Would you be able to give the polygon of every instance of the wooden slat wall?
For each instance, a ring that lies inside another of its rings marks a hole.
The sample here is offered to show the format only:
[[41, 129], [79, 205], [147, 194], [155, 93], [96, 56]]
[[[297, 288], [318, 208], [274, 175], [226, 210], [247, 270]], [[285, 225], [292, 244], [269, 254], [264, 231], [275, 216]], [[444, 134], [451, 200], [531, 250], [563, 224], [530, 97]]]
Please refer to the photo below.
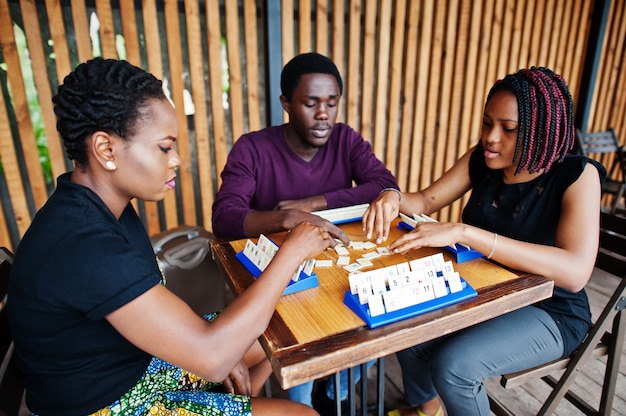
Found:
[[[42, 130], [47, 140], [52, 178], [71, 167], [55, 129], [51, 98], [60, 82], [72, 67], [96, 55], [126, 59], [164, 79], [177, 111], [180, 127], [178, 149], [183, 158], [177, 190], [158, 203], [134, 202], [151, 234], [182, 224], [199, 224], [210, 230], [211, 207], [230, 146], [243, 133], [266, 126], [266, 91], [264, 65], [270, 57], [264, 56], [264, 1], [188, 0], [151, 0], [115, 2], [108, 0], [48, 0], [44, 2], [0, 0], [0, 141], [2, 209], [0, 213], [0, 244], [13, 248], [53, 189], [54, 182], [46, 182], [37, 151], [35, 130]], [[373, 0], [281, 0], [282, 64], [300, 52], [317, 51], [333, 58], [344, 78], [344, 94], [339, 119], [358, 129], [397, 178], [402, 190], [414, 191], [432, 183], [478, 140], [484, 98], [492, 83], [508, 73], [533, 65], [549, 66], [566, 77], [576, 101], [580, 86], [593, 3], [589, 0]], [[588, 130], [596, 131], [614, 127], [623, 143], [626, 137], [626, 31], [624, 2], [613, 0]], [[24, 81], [31, 68], [41, 110], [29, 108]], [[19, 59], [13, 22], [25, 32], [30, 62]], [[440, 220], [459, 220], [463, 200], [438, 214]], [[99, 49], [93, 49], [90, 34], [93, 16], [99, 20]], [[193, 109], [185, 107], [186, 96], [193, 102]]]

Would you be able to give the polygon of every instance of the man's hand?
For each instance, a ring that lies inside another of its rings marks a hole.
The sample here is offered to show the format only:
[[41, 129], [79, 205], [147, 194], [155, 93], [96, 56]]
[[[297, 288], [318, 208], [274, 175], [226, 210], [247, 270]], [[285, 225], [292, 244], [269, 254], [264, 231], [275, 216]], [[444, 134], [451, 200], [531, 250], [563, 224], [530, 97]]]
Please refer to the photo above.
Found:
[[317, 226], [322, 228], [328, 232], [333, 238], [330, 243], [330, 247], [334, 247], [336, 244], [335, 238], [339, 239], [345, 246], [349, 246], [350, 242], [345, 232], [331, 222], [317, 215], [304, 212], [299, 212], [296, 216], [296, 223], [307, 221]]
[[[282, 210], [262, 211], [253, 211], [248, 214], [244, 222], [245, 232], [251, 236], [257, 236], [261, 234], [269, 234], [282, 231], [291, 230], [303, 221], [308, 221], [317, 226], [321, 227], [334, 237], [340, 240], [347, 246], [349, 245], [349, 240], [345, 233], [337, 226], [319, 216], [297, 209], [280, 209]], [[330, 243], [332, 248], [335, 246], [336, 242], [333, 238]]]

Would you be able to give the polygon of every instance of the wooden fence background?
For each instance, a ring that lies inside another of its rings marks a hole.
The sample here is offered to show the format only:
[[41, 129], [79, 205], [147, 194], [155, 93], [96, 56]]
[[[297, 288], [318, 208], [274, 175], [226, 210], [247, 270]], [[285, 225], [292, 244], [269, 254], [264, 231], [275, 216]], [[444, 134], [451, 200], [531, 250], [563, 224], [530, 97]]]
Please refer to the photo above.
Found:
[[[344, 78], [345, 90], [339, 119], [360, 130], [406, 191], [423, 188], [443, 173], [467, 148], [478, 141], [484, 99], [491, 84], [508, 73], [533, 65], [550, 67], [565, 77], [577, 102], [581, 89], [595, 3], [587, 0], [264, 0], [206, 0], [202, 1], [150, 0], [0, 0], [0, 196], [0, 244], [15, 248], [36, 213], [53, 190], [56, 176], [71, 168], [56, 130], [51, 98], [66, 74], [79, 63], [95, 56], [126, 59], [163, 79], [175, 104], [180, 126], [178, 149], [184, 161], [179, 172], [179, 187], [160, 203], [135, 202], [150, 234], [182, 224], [199, 224], [210, 230], [211, 206], [220, 182], [219, 176], [232, 143], [243, 133], [269, 125], [268, 109], [279, 97], [270, 91], [268, 68], [277, 68], [297, 53], [316, 51], [334, 58]], [[612, 1], [586, 130], [592, 131], [615, 128], [622, 143], [626, 137], [625, 1]], [[461, 202], [439, 213], [439, 220], [456, 220], [460, 218]], [[277, 46], [267, 40], [279, 16], [281, 44]], [[279, 59], [266, 51], [277, 48], [283, 53]]]

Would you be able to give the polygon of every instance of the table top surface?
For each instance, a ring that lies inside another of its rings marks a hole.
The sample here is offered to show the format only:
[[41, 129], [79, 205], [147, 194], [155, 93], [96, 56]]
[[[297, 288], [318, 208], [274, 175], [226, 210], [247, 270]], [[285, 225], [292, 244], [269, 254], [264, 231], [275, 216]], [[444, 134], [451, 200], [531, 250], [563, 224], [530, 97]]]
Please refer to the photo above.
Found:
[[[480, 258], [457, 264], [452, 253], [442, 248], [423, 248], [403, 254], [395, 254], [372, 259], [373, 266], [361, 270], [365, 271], [400, 263], [442, 252], [446, 260], [452, 260], [456, 271], [478, 292], [478, 296], [437, 310], [371, 329], [343, 303], [345, 292], [349, 290], [348, 272], [336, 264], [337, 255], [334, 249], [327, 249], [315, 259], [333, 259], [333, 267], [315, 268], [319, 283], [318, 287], [283, 296], [261, 341], [281, 386], [285, 389], [398, 351], [458, 330], [552, 296], [553, 282], [541, 276], [517, 273], [484, 258]], [[236, 258], [235, 254], [243, 250], [247, 239], [212, 244], [213, 253], [235, 295], [239, 294], [256, 280]], [[351, 241], [367, 241], [360, 222], [340, 224]], [[378, 247], [385, 246], [407, 231], [397, 229], [398, 219], [392, 226], [389, 239]], [[358, 250], [350, 248], [351, 263], [371, 250]], [[268, 236], [279, 245], [282, 243], [285, 233], [279, 233]]]

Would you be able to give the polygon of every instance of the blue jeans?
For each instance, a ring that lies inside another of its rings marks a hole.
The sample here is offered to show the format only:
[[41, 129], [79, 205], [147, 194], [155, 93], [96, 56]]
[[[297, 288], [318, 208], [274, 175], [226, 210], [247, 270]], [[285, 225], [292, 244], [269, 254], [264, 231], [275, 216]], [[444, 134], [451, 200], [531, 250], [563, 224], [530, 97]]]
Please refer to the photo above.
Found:
[[[290, 400], [302, 403], [312, 407], [312, 395], [314, 382], [310, 381], [288, 389], [288, 395]], [[340, 392], [341, 400], [346, 400], [348, 395], [348, 370], [340, 371]], [[331, 400], [335, 400], [335, 375], [331, 375], [326, 382], [326, 394]], [[355, 369], [355, 381], [358, 382], [361, 376], [361, 369], [359, 365]], [[376, 359], [366, 363], [367, 369], [371, 368], [376, 363]]]
[[397, 353], [402, 372], [406, 401], [413, 407], [439, 396], [445, 405], [449, 416], [489, 415], [490, 411], [487, 393], [482, 381], [491, 377], [530, 368], [561, 357], [563, 352], [563, 342], [561, 334], [555, 322], [547, 312], [534, 306], [530, 306], [509, 313], [458, 332], [410, 348]]

